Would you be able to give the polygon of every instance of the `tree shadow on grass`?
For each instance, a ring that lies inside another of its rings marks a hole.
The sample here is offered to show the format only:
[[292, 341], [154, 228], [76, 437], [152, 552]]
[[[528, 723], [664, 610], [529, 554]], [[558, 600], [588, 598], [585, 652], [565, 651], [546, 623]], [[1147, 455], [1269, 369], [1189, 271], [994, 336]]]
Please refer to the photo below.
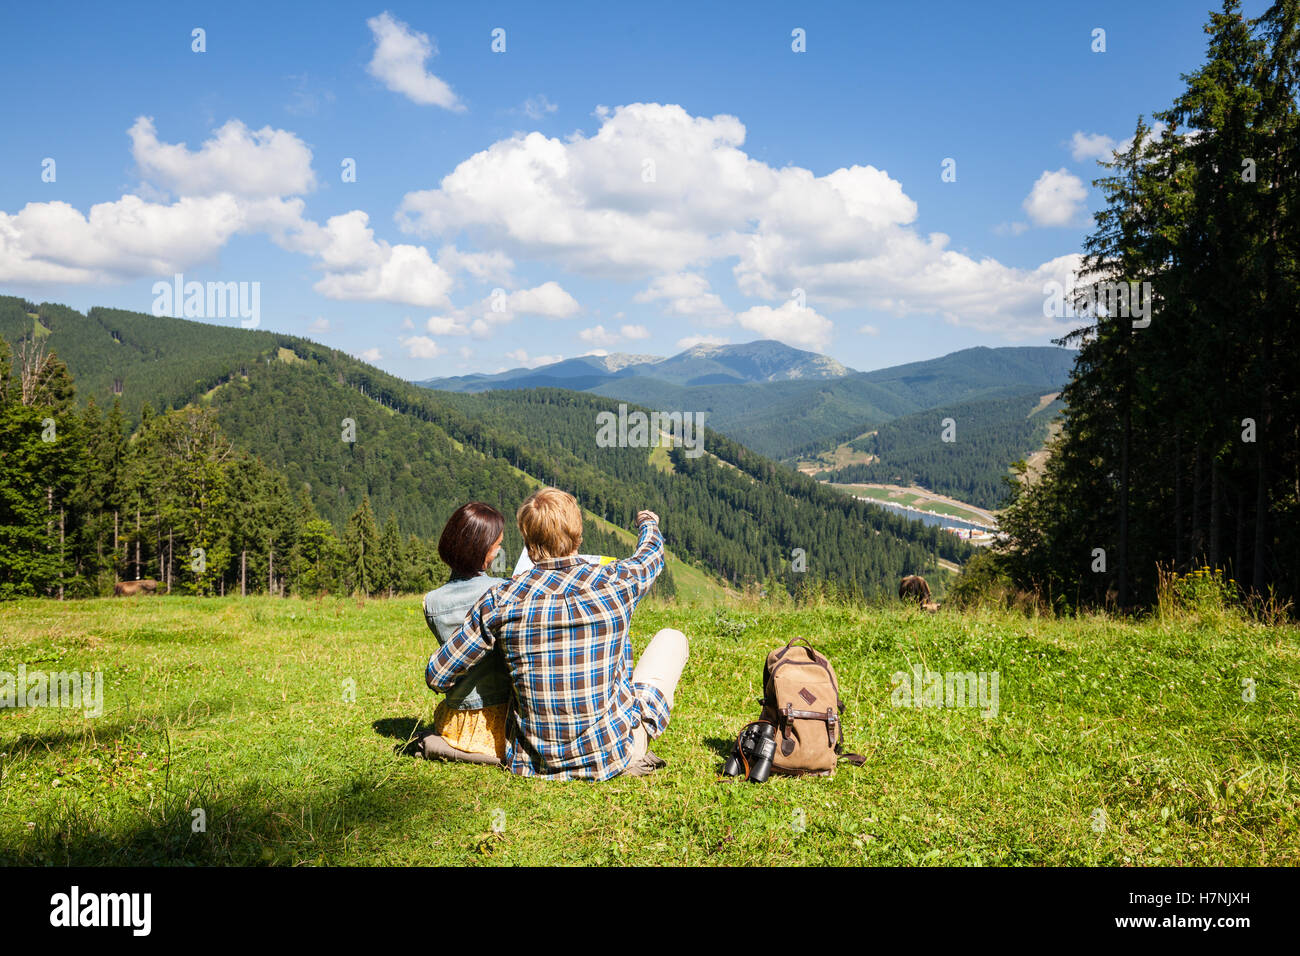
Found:
[[[281, 786], [260, 780], [229, 790], [210, 778], [195, 793], [155, 788], [148, 792], [159, 801], [148, 806], [71, 801], [31, 809], [26, 827], [0, 830], [0, 865], [91, 866], [268, 866], [362, 862], [354, 854], [390, 840], [446, 788], [455, 788], [454, 778], [424, 777], [418, 795], [400, 781], [355, 774], [320, 787]], [[205, 716], [202, 702], [173, 710], [107, 723], [95, 720], [83, 729], [57, 729], [0, 740], [0, 750], [14, 756], [100, 747], [133, 733], [159, 734], [167, 722]], [[397, 740], [400, 749], [419, 726], [419, 718], [412, 716], [374, 720], [375, 733]]]
[[188, 800], [172, 799], [164, 806], [138, 811], [146, 816], [123, 827], [106, 824], [94, 807], [63, 807], [55, 818], [38, 816], [30, 832], [0, 837], [0, 865], [107, 866], [278, 866], [323, 863], [349, 866], [354, 849], [387, 839], [421, 811], [425, 801], [413, 799], [409, 789], [398, 786], [377, 787], [373, 779], [355, 777], [339, 786], [308, 791], [271, 789], [262, 784]]

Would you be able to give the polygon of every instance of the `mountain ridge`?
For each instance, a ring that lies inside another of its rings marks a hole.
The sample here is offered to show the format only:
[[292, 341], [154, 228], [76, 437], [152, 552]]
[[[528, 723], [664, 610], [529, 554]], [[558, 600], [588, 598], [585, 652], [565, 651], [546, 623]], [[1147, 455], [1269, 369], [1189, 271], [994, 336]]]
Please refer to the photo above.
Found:
[[563, 388], [654, 407], [704, 412], [713, 428], [765, 456], [787, 463], [828, 449], [889, 420], [942, 405], [1009, 397], [1039, 389], [1043, 392], [1059, 390], [1070, 377], [1075, 352], [1051, 346], [975, 346], [927, 359], [865, 372], [850, 369], [831, 358], [767, 339], [734, 345], [697, 345], [662, 360], [621, 365], [616, 372], [605, 371], [600, 356], [581, 356], [533, 369], [513, 370], [493, 376], [475, 375], [414, 382], [421, 387], [456, 393], [543, 388]]
[[640, 375], [682, 386], [713, 384], [834, 378], [854, 372], [829, 356], [796, 348], [771, 339], [761, 339], [739, 344], [696, 345], [668, 357], [616, 353], [608, 354], [591, 353], [532, 368], [516, 368], [497, 373], [472, 373], [467, 375], [435, 378], [413, 382], [423, 387], [444, 391], [482, 391], [498, 388], [544, 387], [564, 380], [582, 381], [605, 374], [610, 380]]

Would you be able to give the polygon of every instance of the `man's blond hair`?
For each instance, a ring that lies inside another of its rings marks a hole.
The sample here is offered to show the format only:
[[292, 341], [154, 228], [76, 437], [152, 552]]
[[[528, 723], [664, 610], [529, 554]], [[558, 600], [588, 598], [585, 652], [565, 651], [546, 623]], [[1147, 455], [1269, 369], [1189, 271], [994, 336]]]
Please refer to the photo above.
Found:
[[517, 520], [530, 558], [533, 562], [575, 554], [582, 543], [582, 514], [575, 497], [555, 487], [546, 487], [532, 494], [518, 509]]

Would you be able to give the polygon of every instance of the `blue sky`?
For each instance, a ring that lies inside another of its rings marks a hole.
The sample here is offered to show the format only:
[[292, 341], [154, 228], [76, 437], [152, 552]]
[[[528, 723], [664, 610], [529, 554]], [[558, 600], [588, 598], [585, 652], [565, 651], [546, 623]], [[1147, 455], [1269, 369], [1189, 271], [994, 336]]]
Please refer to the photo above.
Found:
[[[855, 369], [878, 368], [975, 345], [1046, 344], [1065, 327], [1042, 316], [1043, 282], [1069, 276], [1097, 203], [1095, 158], [1179, 93], [1179, 76], [1203, 62], [1206, 4], [1195, 2], [1052, 4], [900, 4], [431, 4], [5, 5], [0, 24], [7, 147], [0, 155], [0, 291], [40, 301], [152, 311], [158, 281], [259, 283], [261, 327], [312, 337], [410, 379], [493, 370], [597, 351], [672, 354], [691, 343], [775, 338], [829, 354]], [[341, 181], [343, 160], [355, 160], [356, 182]], [[205, 52], [192, 51], [194, 28], [205, 30]], [[1105, 30], [1105, 52], [1092, 51], [1094, 28]], [[504, 29], [505, 52], [492, 51], [494, 29]], [[943, 160], [955, 160], [955, 181], [943, 181]], [[805, 52], [794, 52], [794, 29], [804, 30]]]

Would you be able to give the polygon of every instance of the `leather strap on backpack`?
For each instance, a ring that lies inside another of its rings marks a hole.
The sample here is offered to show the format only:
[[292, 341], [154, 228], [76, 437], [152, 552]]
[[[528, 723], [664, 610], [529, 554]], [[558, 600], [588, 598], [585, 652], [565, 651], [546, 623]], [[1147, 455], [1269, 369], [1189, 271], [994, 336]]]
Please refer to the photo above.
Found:
[[829, 746], [838, 752], [839, 742], [836, 737], [839, 731], [839, 739], [842, 739], [842, 731], [837, 713], [829, 708], [823, 712], [795, 709], [792, 704], [787, 703], [780, 713], [784, 718], [782, 729], [783, 737], [787, 739], [791, 736], [791, 722], [795, 719], [818, 720], [825, 722]]
[[825, 711], [811, 711], [798, 709], [794, 709], [791, 704], [787, 704], [780, 712], [788, 718], [820, 720], [828, 723], [833, 724], [838, 722], [838, 717], [829, 708]]
[[800, 637], [790, 639], [777, 657], [784, 657], [785, 652], [797, 645], [801, 645], [805, 647], [809, 653], [809, 661], [815, 661], [818, 653], [807, 639]]

